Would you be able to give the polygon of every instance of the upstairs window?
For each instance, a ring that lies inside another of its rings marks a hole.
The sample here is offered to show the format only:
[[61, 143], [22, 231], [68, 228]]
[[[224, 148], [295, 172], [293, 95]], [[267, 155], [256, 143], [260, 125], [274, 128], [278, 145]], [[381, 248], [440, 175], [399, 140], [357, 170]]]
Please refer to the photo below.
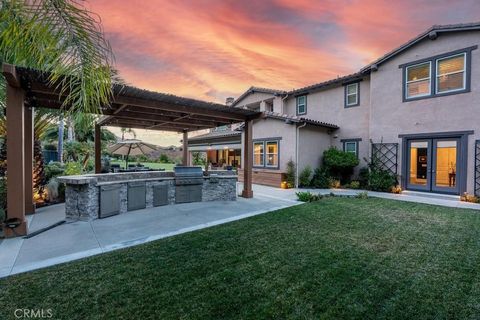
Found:
[[462, 90], [466, 89], [466, 55], [467, 54], [463, 53], [458, 55], [442, 58], [437, 60], [436, 67], [436, 73], [437, 77], [436, 86], [436, 92], [440, 94]]
[[428, 98], [439, 97], [445, 95], [465, 93], [470, 92], [471, 84], [471, 53], [479, 47], [477, 46], [470, 47], [430, 57], [422, 60], [400, 65], [403, 70], [404, 79], [403, 84], [403, 101], [415, 100]]
[[431, 91], [431, 61], [407, 67], [406, 70], [406, 99], [410, 98], [426, 96], [430, 95]]
[[345, 107], [349, 107], [358, 106], [359, 104], [359, 83], [353, 83], [345, 86]]
[[306, 103], [306, 96], [299, 96], [296, 98], [297, 110], [297, 115], [307, 114], [306, 113], [307, 108]]

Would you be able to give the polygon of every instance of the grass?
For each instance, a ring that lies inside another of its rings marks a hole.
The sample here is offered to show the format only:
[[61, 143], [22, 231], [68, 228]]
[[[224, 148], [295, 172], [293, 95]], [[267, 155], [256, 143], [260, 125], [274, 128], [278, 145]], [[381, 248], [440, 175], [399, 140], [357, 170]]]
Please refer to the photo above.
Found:
[[[173, 169], [175, 165], [176, 164], [168, 163], [164, 163], [144, 162], [140, 162], [146, 167], [148, 167], [152, 169], [164, 169], [168, 171]], [[119, 164], [123, 169], [125, 166], [125, 161], [121, 160], [115, 160], [111, 161], [111, 164]], [[138, 162], [129, 162], [129, 164], [135, 164]]]
[[11, 319], [16, 308], [52, 308], [54, 318], [74, 319], [180, 319], [291, 318], [312, 319], [480, 319], [480, 212], [379, 199], [326, 198], [322, 200], [199, 231], [181, 235], [139, 246], [0, 280], [0, 318]]

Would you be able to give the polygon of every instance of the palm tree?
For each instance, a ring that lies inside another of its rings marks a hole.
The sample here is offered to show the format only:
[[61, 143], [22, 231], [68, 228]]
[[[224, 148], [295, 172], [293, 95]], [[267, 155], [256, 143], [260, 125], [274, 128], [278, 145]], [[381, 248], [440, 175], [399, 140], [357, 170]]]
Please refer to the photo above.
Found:
[[132, 134], [133, 137], [136, 138], [136, 133], [133, 129], [129, 128], [125, 128], [123, 127], [119, 130], [121, 130], [121, 135], [122, 133], [121, 139], [122, 141], [125, 140], [125, 134], [127, 133]]
[[[59, 90], [65, 95], [64, 108], [72, 111], [79, 112], [100, 113], [99, 107], [108, 104], [111, 93], [113, 71], [112, 67], [113, 57], [110, 45], [104, 38], [98, 17], [87, 10], [79, 0], [0, 0], [0, 58], [2, 62], [39, 69], [48, 72], [50, 82], [59, 84]], [[5, 102], [5, 80], [0, 76], [0, 101]]]

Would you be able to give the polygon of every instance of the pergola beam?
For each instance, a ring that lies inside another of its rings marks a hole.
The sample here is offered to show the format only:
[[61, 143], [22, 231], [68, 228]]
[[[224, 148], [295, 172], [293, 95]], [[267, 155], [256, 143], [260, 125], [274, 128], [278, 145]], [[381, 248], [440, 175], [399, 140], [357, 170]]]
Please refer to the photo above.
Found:
[[212, 116], [240, 122], [245, 120], [245, 116], [239, 114], [226, 112], [219, 110], [209, 110], [205, 108], [200, 108], [178, 104], [179, 105], [165, 103], [157, 101], [150, 100], [146, 100], [135, 98], [123, 96], [118, 96], [113, 100], [117, 103], [128, 104], [134, 106], [138, 106], [146, 108], [159, 109], [169, 111], [173, 111], [182, 112], [194, 115], [201, 115]]

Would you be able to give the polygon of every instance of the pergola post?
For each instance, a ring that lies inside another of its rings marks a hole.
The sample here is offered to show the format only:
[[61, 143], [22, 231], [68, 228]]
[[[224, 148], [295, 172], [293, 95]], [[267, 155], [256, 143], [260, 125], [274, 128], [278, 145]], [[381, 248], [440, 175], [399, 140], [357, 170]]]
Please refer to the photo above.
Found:
[[[13, 233], [12, 229], [5, 228], [5, 237], [12, 237], [18, 235], [26, 235], [28, 231], [25, 216], [25, 180], [24, 133], [25, 109], [24, 105], [25, 95], [25, 91], [18, 87], [14, 87], [7, 83], [7, 104], [6, 108], [7, 128], [7, 218], [9, 219], [17, 218], [20, 224]], [[31, 157], [29, 161], [34, 161]]]
[[252, 133], [253, 121], [250, 120], [245, 122], [244, 133], [244, 146], [243, 150], [244, 158], [243, 168], [244, 172], [244, 182], [243, 186], [242, 197], [247, 198], [253, 198], [252, 181], [253, 154], [252, 156], [253, 148]]
[[188, 131], [184, 130], [183, 133], [183, 160], [182, 162], [183, 166], [188, 166], [189, 164], [188, 139]]
[[101, 173], [102, 169], [101, 156], [101, 126], [97, 124], [95, 126], [94, 144], [95, 154], [95, 173], [97, 174]]
[[33, 190], [34, 150], [34, 133], [33, 108], [27, 106], [24, 110], [24, 178], [25, 180], [24, 184], [25, 196], [25, 214], [31, 214], [35, 213], [34, 197]]

